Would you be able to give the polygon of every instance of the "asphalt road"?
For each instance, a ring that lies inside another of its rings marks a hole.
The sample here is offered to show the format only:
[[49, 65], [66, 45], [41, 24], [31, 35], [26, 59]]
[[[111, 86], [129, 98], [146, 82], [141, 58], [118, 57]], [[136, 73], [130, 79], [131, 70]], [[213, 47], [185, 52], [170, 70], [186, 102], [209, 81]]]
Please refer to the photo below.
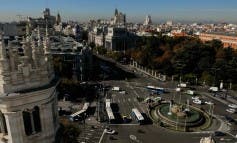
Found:
[[[126, 80], [116, 80], [104, 81], [105, 85], [113, 86], [117, 86], [126, 91], [126, 94], [122, 94], [116, 91], [109, 90], [107, 98], [111, 98], [113, 103], [117, 105], [118, 108], [115, 112], [120, 114], [122, 116], [130, 116], [132, 108], [137, 108], [142, 113], [147, 114], [147, 108], [145, 103], [138, 102], [137, 97], [141, 97], [145, 99], [150, 96], [150, 91], [144, 87], [148, 85], [152, 85], [162, 87], [167, 89], [171, 92], [165, 94], [157, 95], [166, 100], [170, 100], [172, 99], [177, 102], [181, 102], [183, 103], [189, 99], [190, 103], [194, 106], [201, 108], [201, 107], [205, 110], [210, 111], [210, 105], [199, 105], [192, 103], [191, 96], [183, 93], [178, 93], [174, 91], [177, 84], [173, 82], [162, 82], [147, 76], [140, 73], [136, 73], [137, 77], [132, 79]], [[211, 134], [200, 133], [196, 134], [190, 133], [180, 133], [163, 129], [154, 125], [136, 125], [136, 121], [134, 119], [131, 123], [127, 124], [113, 125], [109, 125], [118, 132], [118, 135], [105, 135], [102, 142], [117, 142], [121, 143], [132, 142], [148, 142], [148, 143], [156, 141], [157, 143], [161, 142], [162, 143], [176, 143], [180, 142], [185, 143], [191, 143], [199, 142], [201, 137], [205, 136], [209, 136]], [[212, 102], [215, 104], [213, 114], [221, 118], [225, 121], [224, 115], [232, 116], [232, 118], [237, 119], [237, 114], [230, 114], [226, 112], [227, 106], [221, 102], [209, 97], [212, 95], [205, 90], [198, 91], [201, 96], [203, 100]], [[233, 138], [229, 136], [225, 136], [223, 141], [218, 138], [217, 139], [218, 142], [235, 142]], [[229, 133], [233, 134], [233, 135], [237, 134], [236, 129], [237, 126], [233, 124], [229, 125], [230, 129]], [[135, 135], [137, 139], [136, 141], [130, 139], [130, 135]]]

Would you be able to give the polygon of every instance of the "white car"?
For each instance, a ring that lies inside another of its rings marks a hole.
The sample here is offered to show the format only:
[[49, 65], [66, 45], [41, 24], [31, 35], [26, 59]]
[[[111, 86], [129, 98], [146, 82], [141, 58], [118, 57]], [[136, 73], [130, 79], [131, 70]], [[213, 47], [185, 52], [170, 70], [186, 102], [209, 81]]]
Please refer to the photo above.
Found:
[[205, 104], [211, 105], [215, 104], [214, 103], [210, 101], [206, 101]]
[[192, 101], [194, 102], [193, 103], [201, 105], [202, 103], [202, 101], [197, 99]]
[[230, 113], [235, 113], [237, 111], [234, 109], [230, 108], [225, 110]]
[[199, 97], [197, 96], [192, 97], [193, 100], [199, 100]]
[[126, 91], [121, 91], [118, 93], [122, 94], [126, 94]]
[[228, 107], [236, 109], [237, 107], [237, 105], [235, 104], [229, 104]]
[[176, 92], [180, 92], [181, 90], [181, 88], [176, 88], [176, 90], [175, 88]]
[[106, 129], [104, 130], [106, 134], [111, 134], [111, 135], [115, 134], [115, 130], [110, 129]]

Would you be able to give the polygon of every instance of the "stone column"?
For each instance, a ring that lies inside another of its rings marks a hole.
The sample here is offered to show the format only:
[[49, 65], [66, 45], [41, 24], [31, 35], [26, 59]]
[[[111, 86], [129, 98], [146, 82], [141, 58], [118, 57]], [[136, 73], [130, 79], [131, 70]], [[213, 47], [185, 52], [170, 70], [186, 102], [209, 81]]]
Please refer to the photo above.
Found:
[[0, 128], [1, 132], [5, 135], [7, 132], [5, 121], [3, 113], [0, 111]]
[[42, 130], [44, 138], [49, 138], [54, 135], [54, 129], [55, 131], [53, 123], [52, 108], [52, 103], [50, 102], [49, 104], [45, 104], [40, 107], [40, 113], [42, 128]]
[[7, 143], [24, 143], [23, 138], [23, 122], [21, 122], [22, 115], [21, 112], [6, 112], [8, 113], [4, 113], [6, 121], [7, 129], [8, 130], [9, 142]]
[[32, 134], [35, 134], [36, 133], [35, 128], [33, 116], [33, 111], [35, 110], [31, 110], [29, 111], [30, 113], [30, 117], [32, 129]]

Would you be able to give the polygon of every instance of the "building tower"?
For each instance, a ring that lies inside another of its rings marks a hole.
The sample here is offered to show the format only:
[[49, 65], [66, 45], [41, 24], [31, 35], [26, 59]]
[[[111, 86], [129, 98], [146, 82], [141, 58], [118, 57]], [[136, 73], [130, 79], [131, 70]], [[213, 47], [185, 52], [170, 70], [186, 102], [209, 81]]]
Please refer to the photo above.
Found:
[[61, 17], [59, 13], [58, 13], [56, 17], [56, 25], [59, 25], [61, 22]]
[[[46, 60], [47, 55], [44, 52], [40, 34], [38, 28], [38, 36], [27, 35], [27, 40], [23, 39], [22, 47], [24, 55], [18, 53], [18, 47], [13, 43], [9, 43], [7, 47], [6, 46], [3, 40], [3, 34], [0, 32], [0, 143], [50, 143], [54, 142], [56, 133], [59, 126], [58, 122], [57, 101], [57, 94], [56, 89], [57, 81], [54, 75], [47, 65], [51, 64], [51, 60]], [[5, 52], [7, 48], [8, 52]]]
[[145, 21], [144, 20], [144, 25], [147, 26], [152, 24], [151, 16], [149, 15], [147, 15]]

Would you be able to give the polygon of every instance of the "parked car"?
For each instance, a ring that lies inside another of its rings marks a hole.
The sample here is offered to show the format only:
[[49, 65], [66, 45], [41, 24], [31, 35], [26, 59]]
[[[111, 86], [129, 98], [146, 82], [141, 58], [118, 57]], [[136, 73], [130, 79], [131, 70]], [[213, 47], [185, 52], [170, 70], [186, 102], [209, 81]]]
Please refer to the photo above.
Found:
[[228, 107], [236, 109], [237, 107], [237, 105], [235, 104], [229, 104]]
[[232, 113], [232, 114], [236, 112], [236, 110], [232, 108], [228, 108], [230, 109], [226, 109], [227, 112]]

